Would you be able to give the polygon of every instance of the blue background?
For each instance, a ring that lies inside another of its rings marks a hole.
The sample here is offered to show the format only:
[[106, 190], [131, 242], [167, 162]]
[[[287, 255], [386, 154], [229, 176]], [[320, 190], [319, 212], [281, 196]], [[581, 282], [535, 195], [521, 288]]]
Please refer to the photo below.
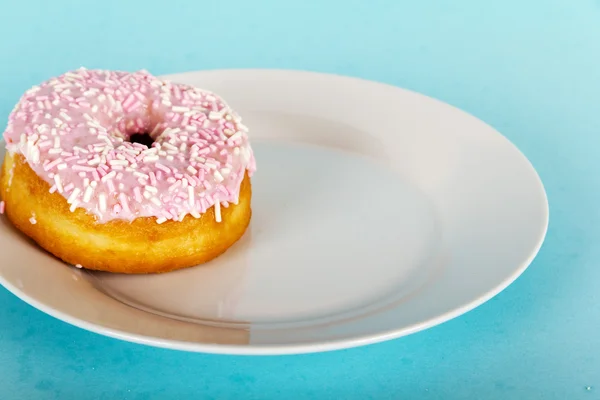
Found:
[[133, 345], [89, 333], [48, 317], [0, 288], [0, 399], [272, 399], [276, 398], [413, 399], [600, 399], [600, 0], [506, 0], [499, 2], [472, 0], [382, 1], [332, 0], [124, 1], [0, 1], [0, 118], [3, 122], [23, 91], [32, 85], [79, 66], [132, 70], [145, 68], [156, 74], [203, 69], [244, 67], [293, 68], [352, 75], [394, 84], [431, 95], [468, 111], [496, 127], [523, 150], [538, 169], [550, 198], [551, 220], [548, 238], [538, 258], [517, 282], [488, 303], [462, 317], [419, 334], [381, 344], [324, 354], [258, 358], [190, 354]]

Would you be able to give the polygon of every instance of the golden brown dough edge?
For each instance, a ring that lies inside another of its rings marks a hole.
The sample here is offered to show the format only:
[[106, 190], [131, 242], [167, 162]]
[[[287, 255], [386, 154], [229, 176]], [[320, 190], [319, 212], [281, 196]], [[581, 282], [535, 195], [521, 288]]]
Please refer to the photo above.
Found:
[[[70, 264], [79, 264], [88, 269], [130, 274], [161, 273], [197, 265], [211, 260], [223, 253], [242, 237], [251, 220], [251, 200], [252, 192], [250, 179], [247, 174], [242, 181], [238, 205], [231, 204], [226, 208], [221, 208], [222, 222], [216, 222], [214, 211], [212, 207], [198, 219], [188, 215], [181, 222], [169, 221], [158, 225], [152, 217], [138, 218], [131, 222], [115, 220], [102, 224], [96, 222], [94, 217], [80, 208], [71, 213], [66, 200], [60, 193], [49, 193], [49, 185], [34, 172], [21, 155], [12, 155], [7, 153], [0, 172], [0, 197], [5, 201], [5, 214], [15, 227], [55, 256]], [[37, 222], [32, 224], [29, 219], [34, 215]]]

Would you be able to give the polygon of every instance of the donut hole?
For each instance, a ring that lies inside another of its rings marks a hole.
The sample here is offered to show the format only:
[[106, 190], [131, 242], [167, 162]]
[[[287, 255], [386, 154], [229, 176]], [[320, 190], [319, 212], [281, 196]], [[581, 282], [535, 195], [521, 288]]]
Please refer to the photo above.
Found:
[[150, 148], [154, 142], [154, 140], [150, 135], [150, 134], [146, 132], [141, 132], [143, 133], [135, 133], [129, 136], [129, 140], [128, 141], [132, 143], [138, 143], [146, 146]]

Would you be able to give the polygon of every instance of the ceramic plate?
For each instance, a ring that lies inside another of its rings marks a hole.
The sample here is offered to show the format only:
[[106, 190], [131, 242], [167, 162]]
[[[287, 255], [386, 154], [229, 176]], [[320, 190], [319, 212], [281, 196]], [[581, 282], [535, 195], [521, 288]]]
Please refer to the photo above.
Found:
[[259, 169], [253, 179], [253, 220], [246, 236], [224, 255], [206, 265], [162, 275], [126, 276], [80, 271], [55, 259], [18, 234], [4, 217], [0, 223], [0, 281], [6, 288], [31, 305], [63, 321], [97, 333], [143, 344], [190, 351], [238, 354], [280, 354], [322, 351], [368, 344], [407, 335], [447, 321], [483, 303], [512, 283], [530, 263], [543, 242], [548, 222], [548, 204], [542, 184], [531, 164], [509, 141], [485, 123], [449, 105], [409, 91], [369, 81], [317, 73], [271, 70], [223, 70], [172, 75], [169, 79], [209, 89], [223, 96], [243, 117], [250, 129]]

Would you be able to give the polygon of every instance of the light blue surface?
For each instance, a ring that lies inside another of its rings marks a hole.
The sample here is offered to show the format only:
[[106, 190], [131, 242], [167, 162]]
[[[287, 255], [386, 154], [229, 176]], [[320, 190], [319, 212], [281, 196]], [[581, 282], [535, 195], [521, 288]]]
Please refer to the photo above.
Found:
[[538, 258], [518, 281], [490, 302], [462, 317], [425, 332], [383, 344], [325, 354], [259, 358], [187, 354], [124, 343], [80, 330], [48, 317], [0, 288], [0, 399], [275, 399], [329, 399], [335, 396], [346, 399], [600, 399], [600, 107], [600, 0], [568, 1], [392, 0], [358, 1], [354, 0], [162, 1], [17, 1], [0, 0], [0, 120], [5, 121], [16, 100], [29, 86], [78, 66], [131, 70], [145, 68], [156, 74], [203, 69], [242, 67], [294, 68], [359, 76], [413, 89], [460, 107], [496, 127], [523, 150], [540, 173], [550, 198], [551, 220], [547, 240]]

